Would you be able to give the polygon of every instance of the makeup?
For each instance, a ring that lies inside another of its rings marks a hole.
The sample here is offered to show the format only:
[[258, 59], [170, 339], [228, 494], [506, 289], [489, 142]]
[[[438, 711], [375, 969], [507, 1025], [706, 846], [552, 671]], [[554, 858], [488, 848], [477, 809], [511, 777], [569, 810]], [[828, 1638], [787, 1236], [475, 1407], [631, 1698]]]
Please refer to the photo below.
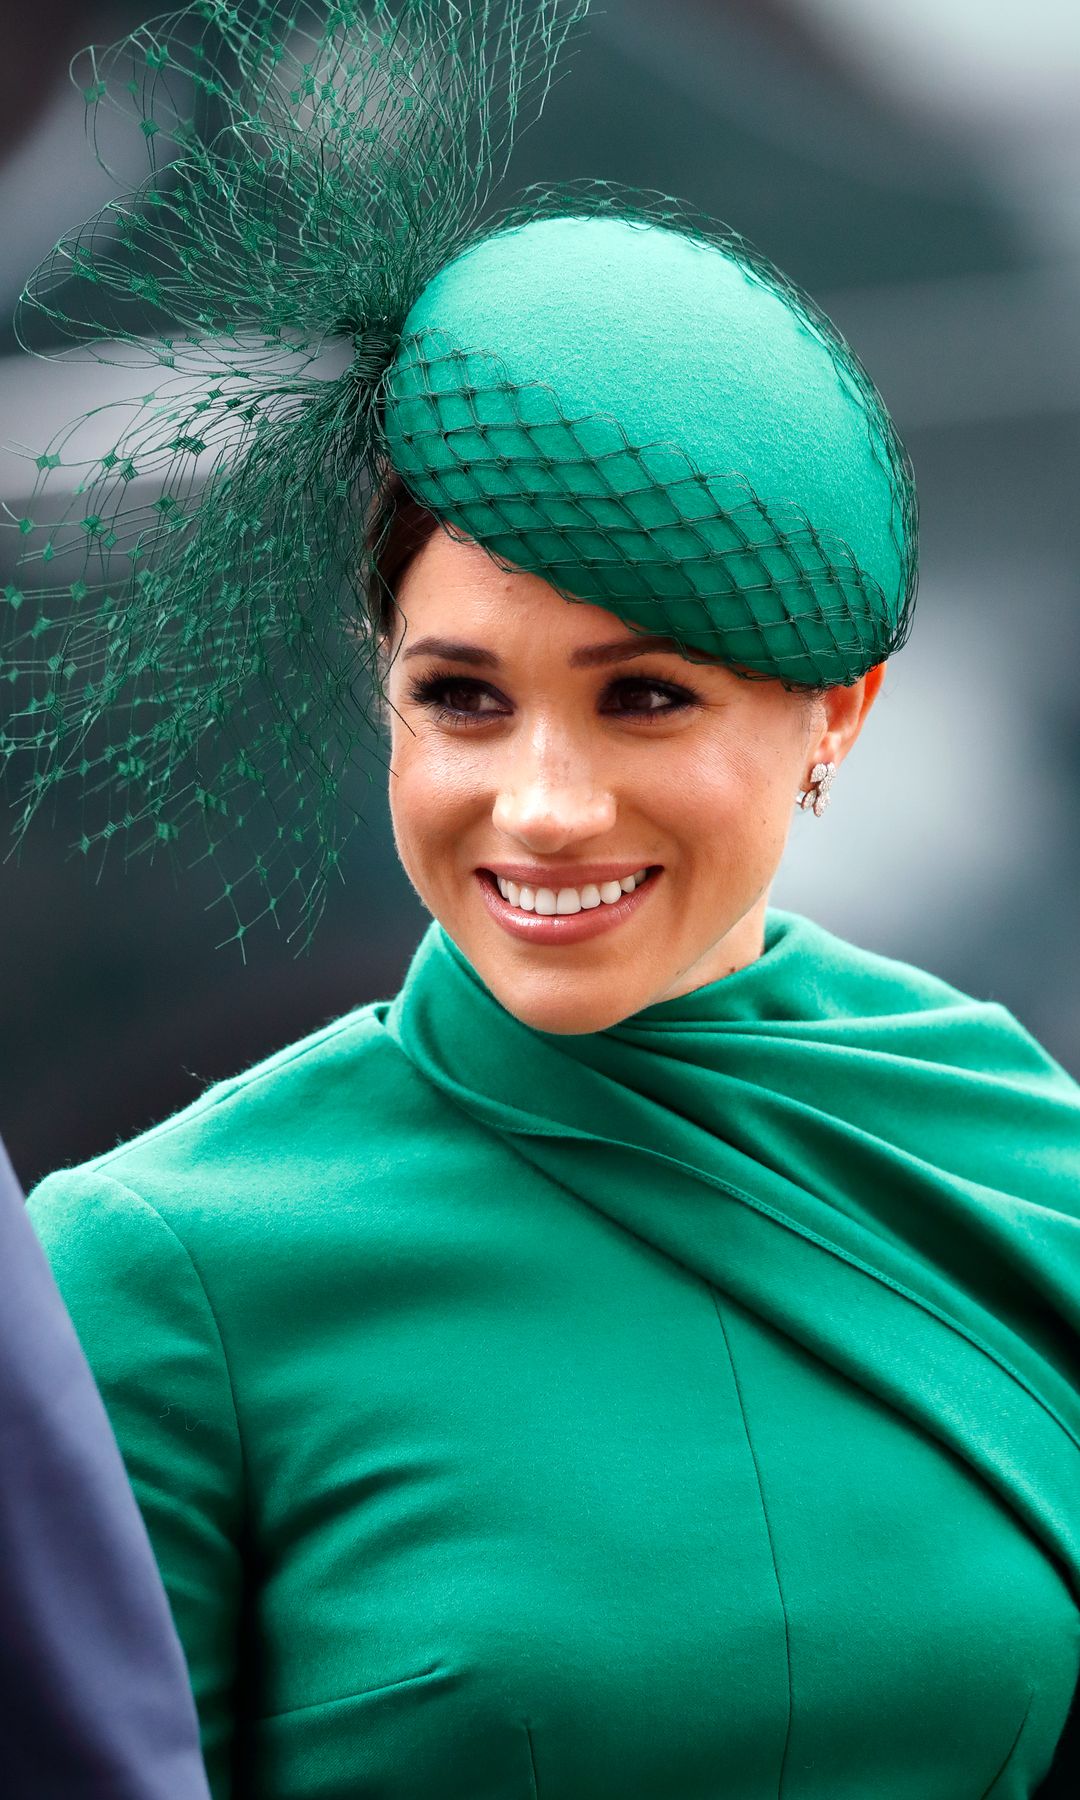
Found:
[[[581, 906], [580, 910], [561, 912], [526, 910], [501, 894], [496, 874], [484, 867], [474, 871], [483, 901], [494, 920], [513, 936], [537, 946], [565, 946], [596, 937], [626, 922], [648, 904], [649, 896], [664, 872], [659, 866], [646, 866], [645, 878], [616, 901]], [[601, 891], [616, 878], [611, 871], [593, 870], [574, 871], [579, 877], [572, 885], [554, 869], [532, 883], [513, 882], [518, 889], [525, 885], [533, 895], [545, 889], [557, 899], [560, 892], [575, 891], [580, 895], [591, 886]], [[521, 869], [522, 876], [531, 873]]]

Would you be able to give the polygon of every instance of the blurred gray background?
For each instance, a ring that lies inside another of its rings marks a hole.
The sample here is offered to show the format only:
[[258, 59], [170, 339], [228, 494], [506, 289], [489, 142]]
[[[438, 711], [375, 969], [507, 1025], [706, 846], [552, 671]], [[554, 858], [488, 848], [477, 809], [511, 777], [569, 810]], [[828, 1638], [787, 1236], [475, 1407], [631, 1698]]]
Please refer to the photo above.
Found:
[[[1080, 835], [1075, 816], [1080, 789], [1080, 508], [1080, 9], [1074, 0], [904, 0], [601, 0], [541, 121], [520, 140], [507, 187], [586, 174], [668, 191], [737, 227], [815, 295], [853, 343], [882, 389], [916, 465], [924, 524], [921, 593], [912, 640], [891, 664], [883, 692], [821, 821], [798, 813], [774, 899], [869, 947], [922, 964], [975, 994], [1005, 1002], [1071, 1072], [1080, 1075]], [[0, 861], [0, 1127], [24, 1184], [146, 1127], [223, 1077], [364, 1000], [394, 992], [426, 919], [395, 859], [379, 784], [308, 956], [264, 924], [249, 941], [247, 963], [225, 948], [213, 879], [119, 858], [96, 879], [68, 849], [76, 813], [37, 823], [17, 860]], [[110, 41], [152, 14], [131, 0], [37, 0], [6, 19], [0, 115], [0, 441], [40, 447], [73, 407], [72, 371], [19, 356], [8, 322], [23, 278], [57, 238], [114, 193], [84, 143], [82, 100], [66, 69], [84, 43]], [[14, 502], [23, 466], [0, 458], [0, 496]], [[0, 587], [13, 555], [6, 542], [0, 554]]]

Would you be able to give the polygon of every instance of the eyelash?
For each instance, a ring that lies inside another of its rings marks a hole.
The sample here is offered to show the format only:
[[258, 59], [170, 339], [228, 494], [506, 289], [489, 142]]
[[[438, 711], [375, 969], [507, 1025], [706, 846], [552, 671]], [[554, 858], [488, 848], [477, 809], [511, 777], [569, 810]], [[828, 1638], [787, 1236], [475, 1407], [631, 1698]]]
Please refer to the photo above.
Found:
[[[464, 708], [455, 708], [446, 704], [448, 690], [456, 689], [501, 698], [490, 685], [477, 679], [444, 673], [433, 673], [413, 681], [409, 688], [409, 696], [413, 703], [429, 708], [437, 722], [457, 726], [475, 727], [507, 715], [494, 712], [471, 712]], [[670, 704], [650, 710], [622, 709], [622, 715], [651, 723], [698, 703], [698, 696], [689, 689], [678, 684], [645, 677], [620, 677], [610, 683], [605, 692], [610, 693], [613, 689], [631, 687], [637, 690], [647, 689], [664, 695]]]

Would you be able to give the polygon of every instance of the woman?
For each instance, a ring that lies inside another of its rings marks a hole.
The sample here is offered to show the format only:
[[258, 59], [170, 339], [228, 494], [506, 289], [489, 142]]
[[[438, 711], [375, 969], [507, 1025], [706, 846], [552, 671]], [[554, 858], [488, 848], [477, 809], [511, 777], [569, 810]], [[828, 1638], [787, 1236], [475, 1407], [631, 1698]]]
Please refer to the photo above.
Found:
[[[331, 785], [342, 671], [319, 601], [342, 557], [365, 569], [368, 615], [345, 620], [385, 707], [395, 842], [433, 921], [394, 1000], [355, 1009], [115, 1151], [43, 1181], [30, 1205], [106, 1400], [156, 1550], [188, 1659], [215, 1800], [393, 1796], [792, 1800], [983, 1800], [1074, 1792], [1080, 1633], [1080, 1095], [1010, 1014], [767, 905], [795, 802], [819, 816], [909, 624], [916, 563], [911, 475], [879, 397], [827, 320], [741, 239], [579, 193], [456, 240], [387, 302], [350, 309], [354, 357], [328, 394], [270, 384], [175, 536], [164, 530], [110, 618], [124, 650], [109, 672], [154, 675], [112, 781], [160, 825], [209, 680], [209, 716], [234, 725], [217, 682], [246, 644], [271, 697], [201, 788], [206, 821], [276, 765]], [[307, 52], [293, 88], [354, 128], [359, 60], [339, 18], [323, 45], [351, 98]], [[349, 473], [365, 465], [379, 483], [361, 561]], [[176, 212], [206, 220], [212, 174], [196, 160]], [[226, 168], [237, 242], [260, 185]], [[66, 713], [45, 734], [59, 774], [80, 721]], [[386, 46], [360, 34], [373, 94], [385, 96]], [[249, 113], [262, 157], [278, 72]], [[153, 631], [179, 616], [187, 662]], [[261, 849], [254, 864], [268, 907], [280, 894]], [[246, 70], [293, 66], [262, 43]]]

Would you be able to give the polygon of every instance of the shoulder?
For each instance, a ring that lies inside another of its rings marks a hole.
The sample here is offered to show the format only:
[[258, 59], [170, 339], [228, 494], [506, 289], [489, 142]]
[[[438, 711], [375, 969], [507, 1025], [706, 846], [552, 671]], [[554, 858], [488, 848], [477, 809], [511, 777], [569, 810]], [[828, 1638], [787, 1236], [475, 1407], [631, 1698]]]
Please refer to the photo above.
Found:
[[168, 1231], [194, 1255], [210, 1237], [227, 1237], [237, 1248], [247, 1226], [257, 1231], [265, 1217], [316, 1201], [343, 1180], [362, 1185], [366, 1169], [378, 1164], [395, 1138], [412, 1130], [434, 1097], [382, 1026], [387, 1002], [376, 1002], [353, 1010], [232, 1077], [211, 1085], [195, 1101], [138, 1135], [78, 1165], [53, 1172], [34, 1188], [28, 1202], [39, 1233], [59, 1240], [78, 1218], [84, 1233], [90, 1216], [108, 1217], [116, 1231], [122, 1214], [133, 1237]]
[[770, 908], [768, 941], [778, 953], [778, 983], [791, 1016], [798, 1019], [802, 1028], [826, 1040], [838, 1038], [853, 1052], [862, 1048], [942, 1066], [1020, 1080], [1075, 1106], [1080, 1098], [1075, 1080], [1006, 1005], [993, 995], [976, 996], [919, 965], [859, 946], [801, 915]]
[[847, 1012], [880, 1016], [903, 1010], [930, 1012], [958, 1007], [993, 1007], [992, 1000], [981, 1000], [920, 965], [859, 945], [801, 914], [770, 907], [768, 916], [766, 944], [782, 975], [794, 977], [814, 998], [825, 1015]]

